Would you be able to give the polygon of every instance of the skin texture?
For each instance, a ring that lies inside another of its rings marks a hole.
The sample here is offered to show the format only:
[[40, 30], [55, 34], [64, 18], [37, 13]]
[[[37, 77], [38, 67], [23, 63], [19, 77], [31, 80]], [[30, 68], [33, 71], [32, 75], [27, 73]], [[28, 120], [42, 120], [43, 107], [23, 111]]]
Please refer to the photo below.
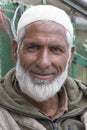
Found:
[[[43, 22], [43, 24], [40, 22], [35, 22], [35, 23], [28, 25], [26, 29], [26, 35], [25, 35], [23, 40], [21, 44], [21, 46], [19, 52], [21, 60], [21, 64], [23, 68], [25, 68], [26, 71], [28, 69], [32, 77], [32, 78], [37, 77], [43, 79], [49, 79], [51, 82], [57, 76], [61, 73], [62, 73], [66, 65], [67, 60], [69, 55], [68, 50], [68, 46], [66, 38], [64, 28], [59, 25], [53, 22]], [[14, 42], [15, 45], [13, 45], [16, 49], [14, 50], [13, 51], [15, 55], [17, 57], [16, 51], [15, 53], [17, 46]], [[70, 64], [72, 58], [71, 58], [69, 62]], [[72, 54], [72, 50], [71, 48], [71, 52]]]
[[[21, 65], [25, 70], [26, 71], [28, 70], [30, 75], [32, 79], [37, 78], [43, 80], [49, 80], [49, 82], [51, 82], [64, 71], [69, 55], [69, 45], [68, 45], [66, 37], [64, 28], [60, 25], [54, 22], [48, 21], [43, 22], [39, 21], [26, 26], [26, 32], [23, 38], [22, 42], [18, 51], [20, 58]], [[57, 94], [53, 97], [44, 102], [38, 103], [33, 100], [27, 95], [24, 94], [27, 99], [27, 100], [31, 101], [34, 105], [47, 114], [51, 116], [53, 116], [58, 108], [58, 99]], [[14, 40], [13, 39], [12, 49], [13, 57], [16, 64], [17, 59], [17, 55], [18, 43]], [[73, 46], [70, 50], [71, 55], [70, 56], [68, 63], [70, 65], [72, 60], [74, 49], [74, 47]], [[55, 106], [53, 108], [49, 107], [51, 106]], [[51, 108], [50, 110], [48, 109]]]

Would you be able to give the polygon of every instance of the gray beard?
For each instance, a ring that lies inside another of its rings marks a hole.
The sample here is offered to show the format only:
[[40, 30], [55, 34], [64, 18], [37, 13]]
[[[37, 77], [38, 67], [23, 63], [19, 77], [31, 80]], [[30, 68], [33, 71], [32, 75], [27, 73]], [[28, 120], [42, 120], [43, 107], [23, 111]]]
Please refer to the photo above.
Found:
[[20, 88], [22, 92], [26, 94], [31, 98], [38, 102], [46, 101], [47, 100], [52, 97], [58, 92], [59, 92], [65, 81], [67, 77], [68, 71], [68, 62], [66, 65], [65, 70], [60, 74], [62, 75], [57, 76], [51, 84], [49, 81], [50, 80], [33, 79], [31, 77], [29, 74], [29, 72], [24, 70], [21, 65], [20, 63], [20, 59], [18, 59], [16, 66], [16, 77], [19, 83]]

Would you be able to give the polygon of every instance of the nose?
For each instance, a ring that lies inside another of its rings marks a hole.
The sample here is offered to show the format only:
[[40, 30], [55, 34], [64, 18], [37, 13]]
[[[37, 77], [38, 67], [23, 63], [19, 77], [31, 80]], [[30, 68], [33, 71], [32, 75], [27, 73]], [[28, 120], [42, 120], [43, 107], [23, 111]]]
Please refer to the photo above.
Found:
[[36, 63], [37, 65], [38, 66], [40, 67], [38, 68], [44, 69], [48, 68], [51, 64], [51, 61], [48, 50], [45, 50], [44, 48], [44, 50], [40, 52]]

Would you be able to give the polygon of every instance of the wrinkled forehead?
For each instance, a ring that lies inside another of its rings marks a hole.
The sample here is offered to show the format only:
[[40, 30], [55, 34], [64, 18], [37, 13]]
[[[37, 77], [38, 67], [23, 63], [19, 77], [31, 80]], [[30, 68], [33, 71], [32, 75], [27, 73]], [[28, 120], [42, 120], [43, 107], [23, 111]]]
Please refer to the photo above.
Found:
[[[63, 46], [68, 46], [66, 35], [66, 33], [64, 27], [63, 28], [60, 24], [50, 21], [36, 21], [38, 22], [34, 22], [26, 26], [25, 30], [25, 34], [22, 41], [23, 45], [25, 43], [29, 43], [30, 41], [35, 43], [39, 43], [45, 45], [47, 43], [47, 44], [52, 46], [53, 45], [55, 44], [56, 46], [57, 43], [64, 44], [61, 46], [65, 45]], [[43, 44], [44, 42], [45, 44]]]
[[40, 32], [45, 32], [47, 35], [48, 31], [50, 34], [55, 33], [61, 32], [65, 34], [66, 34], [66, 29], [64, 27], [57, 23], [49, 20], [42, 20], [43, 21], [40, 20], [35, 22], [34, 22], [30, 24], [25, 27], [25, 33], [27, 34], [28, 31], [31, 35], [34, 31], [38, 32], [42, 33]]

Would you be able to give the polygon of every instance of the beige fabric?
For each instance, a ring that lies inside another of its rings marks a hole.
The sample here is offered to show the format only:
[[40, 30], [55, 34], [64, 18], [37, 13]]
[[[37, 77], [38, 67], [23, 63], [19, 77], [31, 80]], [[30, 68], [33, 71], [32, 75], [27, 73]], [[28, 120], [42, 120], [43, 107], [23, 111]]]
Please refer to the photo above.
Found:
[[32, 118], [27, 117], [15, 114], [15, 116], [13, 113], [12, 115], [15, 121], [16, 120], [18, 123], [19, 124], [24, 127], [27, 128], [35, 129], [40, 130], [46, 130], [46, 128], [39, 123], [39, 122]]
[[87, 130], [87, 110], [82, 116], [81, 118], [85, 126], [85, 130]]
[[0, 108], [0, 130], [21, 130], [15, 121], [12, 117], [8, 112], [9, 111], [4, 110], [6, 109]]
[[32, 118], [27, 117], [15, 114], [12, 113], [11, 115], [9, 112], [2, 108], [0, 108], [0, 130], [46, 130], [46, 128], [39, 123], [39, 122]]

